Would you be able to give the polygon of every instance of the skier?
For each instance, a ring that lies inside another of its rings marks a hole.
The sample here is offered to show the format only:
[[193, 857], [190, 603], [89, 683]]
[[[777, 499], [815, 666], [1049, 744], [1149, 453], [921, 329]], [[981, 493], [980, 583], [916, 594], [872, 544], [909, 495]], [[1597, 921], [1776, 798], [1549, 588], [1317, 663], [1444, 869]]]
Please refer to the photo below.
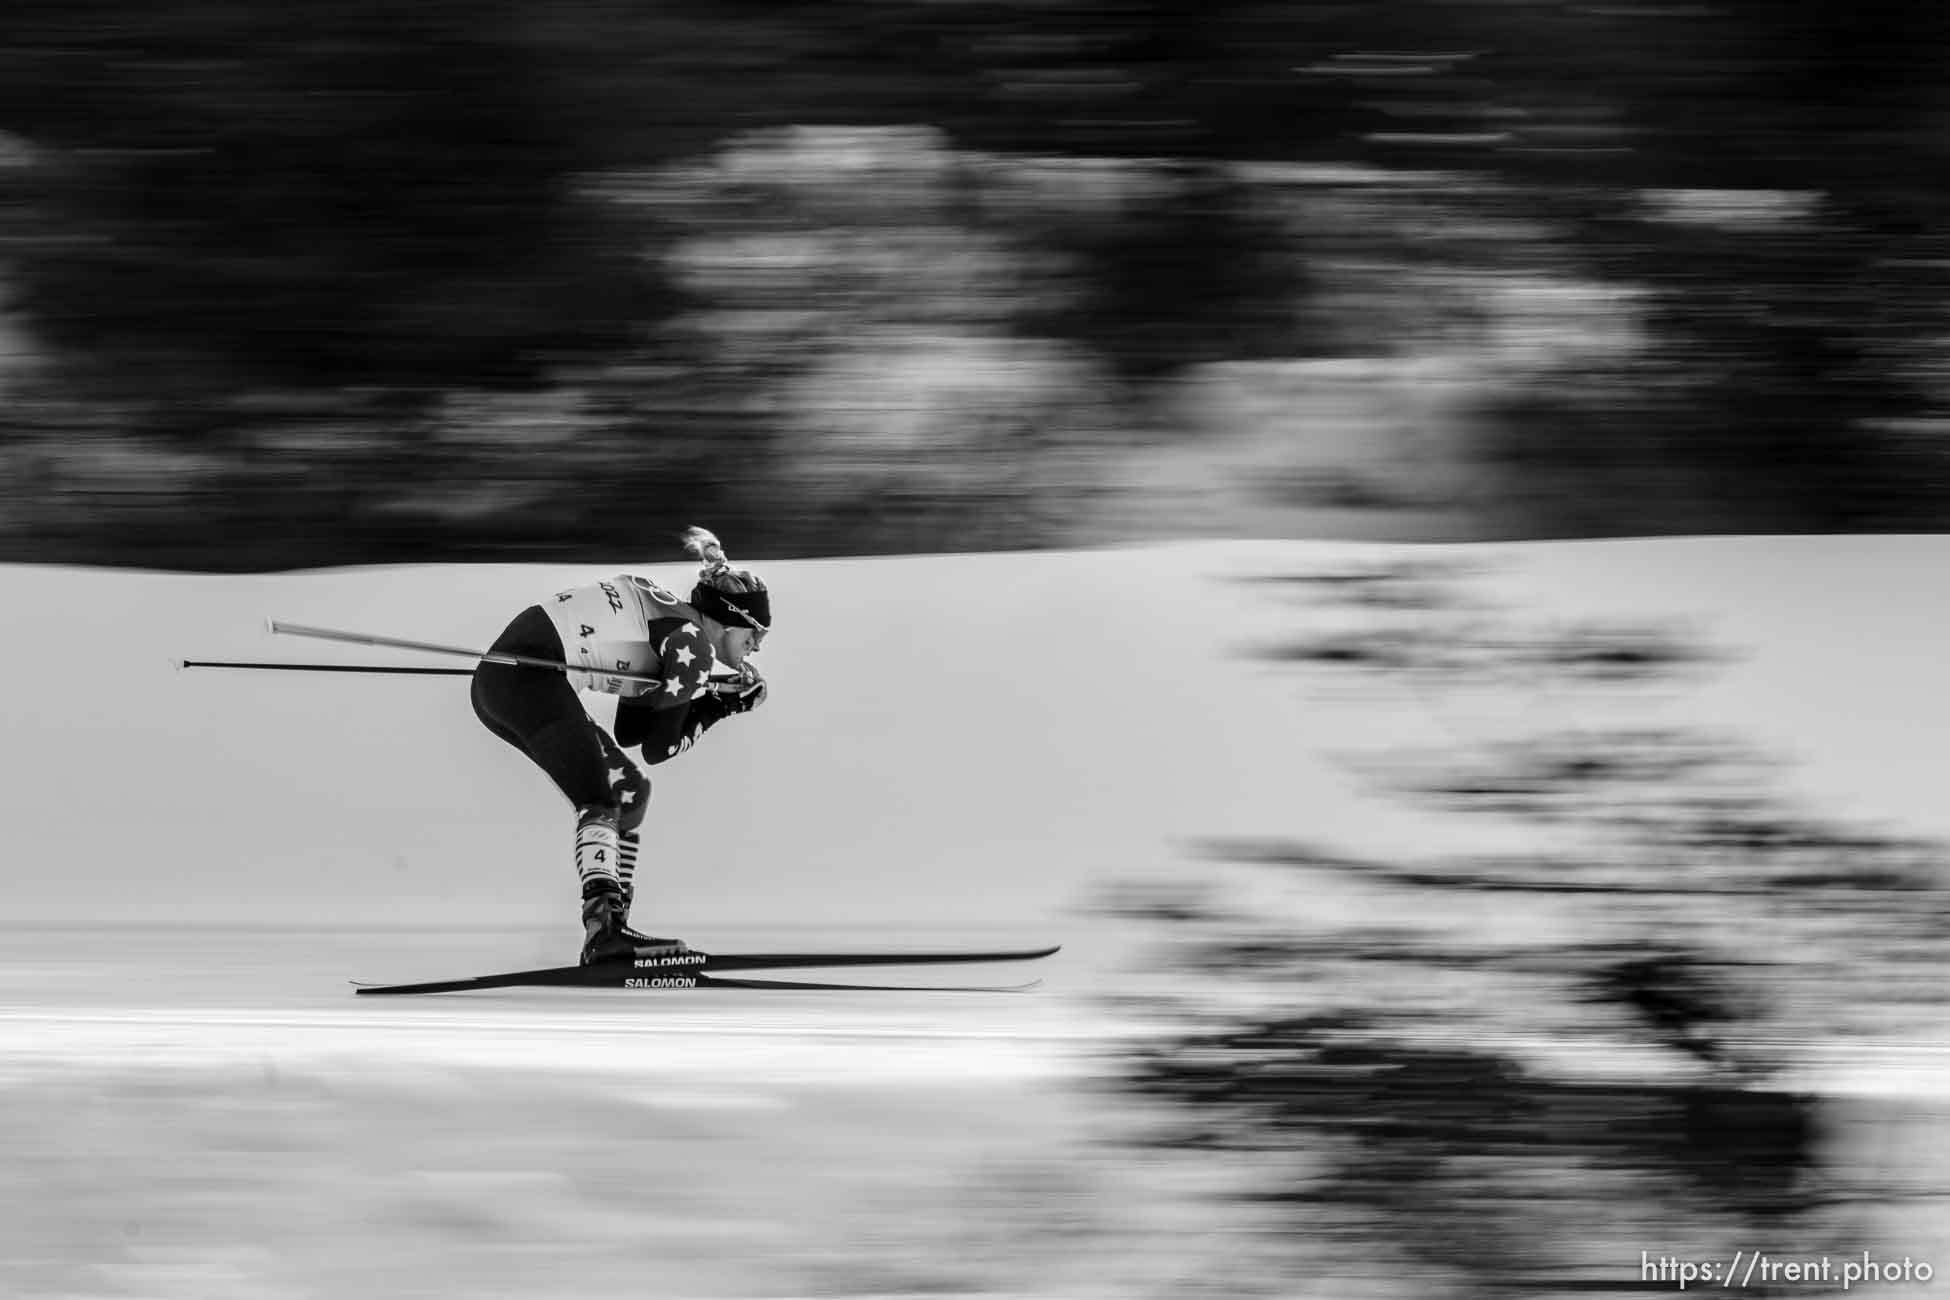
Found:
[[[687, 603], [647, 578], [631, 575], [563, 591], [517, 615], [491, 649], [572, 664], [572, 673], [482, 662], [472, 676], [472, 704], [483, 724], [542, 768], [575, 808], [574, 862], [581, 883], [584, 965], [625, 958], [682, 954], [690, 950], [681, 941], [644, 935], [628, 927], [641, 829], [651, 792], [650, 780], [625, 751], [637, 746], [646, 765], [657, 765], [688, 749], [703, 732], [729, 715], [748, 713], [766, 700], [767, 684], [748, 658], [757, 652], [771, 624], [768, 589], [756, 575], [731, 564], [717, 536], [695, 526], [685, 533], [684, 546], [702, 565]], [[579, 689], [619, 695], [613, 738], [584, 710]], [[732, 690], [714, 691], [710, 675], [719, 662], [737, 671], [741, 679]], [[649, 675], [653, 682], [616, 677], [613, 672]]]

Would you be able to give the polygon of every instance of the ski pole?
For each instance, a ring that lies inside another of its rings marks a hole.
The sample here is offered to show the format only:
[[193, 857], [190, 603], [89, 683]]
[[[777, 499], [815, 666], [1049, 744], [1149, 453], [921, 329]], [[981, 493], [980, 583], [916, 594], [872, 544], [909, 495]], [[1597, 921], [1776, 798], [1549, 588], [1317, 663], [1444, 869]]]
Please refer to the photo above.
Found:
[[[475, 669], [410, 666], [333, 664], [297, 662], [210, 661], [182, 659], [174, 661], [176, 669], [205, 668], [301, 672], [472, 677]], [[742, 684], [742, 678], [721, 674], [712, 676], [709, 680], [714, 689], [728, 689]]]
[[[648, 674], [594, 669], [549, 659], [501, 651], [480, 651], [431, 643], [282, 622], [267, 619], [268, 628], [273, 633], [370, 646], [409, 650], [469, 658], [482, 662], [544, 669], [561, 672], [584, 672], [596, 676], [643, 682], [663, 682], [663, 678]], [[721, 690], [747, 685], [741, 676], [714, 676], [711, 680], [714, 689]]]
[[414, 675], [471, 676], [474, 670], [466, 668], [444, 668], [434, 667], [253, 662], [231, 661], [203, 661], [186, 659], [175, 661], [179, 670], [189, 668], [216, 668], [260, 670]]

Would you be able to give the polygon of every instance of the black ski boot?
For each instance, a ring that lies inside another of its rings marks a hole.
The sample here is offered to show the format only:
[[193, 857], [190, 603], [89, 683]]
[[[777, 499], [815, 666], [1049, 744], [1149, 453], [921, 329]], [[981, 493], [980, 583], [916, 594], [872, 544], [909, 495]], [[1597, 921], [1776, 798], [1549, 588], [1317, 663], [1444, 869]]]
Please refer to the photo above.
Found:
[[635, 930], [629, 923], [634, 897], [633, 883], [626, 881], [621, 883], [621, 910], [622, 934], [630, 940], [640, 945], [654, 947], [673, 947], [685, 951], [691, 951], [681, 940], [649, 936]]
[[627, 923], [629, 901], [616, 882], [598, 879], [590, 881], [582, 905], [585, 940], [581, 955], [581, 965], [622, 960], [678, 957], [692, 952], [681, 940], [644, 935], [630, 928]]

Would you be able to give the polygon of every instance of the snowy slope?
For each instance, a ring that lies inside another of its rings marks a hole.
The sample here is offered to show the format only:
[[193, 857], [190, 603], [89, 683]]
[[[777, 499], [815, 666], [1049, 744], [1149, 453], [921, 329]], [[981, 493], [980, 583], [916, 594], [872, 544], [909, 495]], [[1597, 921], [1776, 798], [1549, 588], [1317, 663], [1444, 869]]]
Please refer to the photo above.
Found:
[[[1374, 738], [1375, 717], [1316, 704], [1292, 676], [1238, 659], [1238, 651], [1301, 627], [1300, 608], [1235, 578], [1293, 572], [1388, 548], [1290, 543], [1213, 543], [1099, 551], [758, 564], [775, 589], [779, 626], [761, 660], [776, 689], [762, 712], [720, 726], [694, 752], [656, 770], [649, 876], [657, 916], [695, 936], [778, 922], [1008, 924], [1045, 932], [1097, 879], [1177, 871], [1177, 843], [1215, 834], [1302, 833], [1363, 848], [1424, 845], [1437, 828], [1359, 795], [1333, 755]], [[481, 647], [524, 605], [563, 585], [632, 566], [684, 586], [687, 565], [619, 560], [615, 566], [390, 568], [239, 577], [13, 567], [0, 572], [12, 672], [0, 684], [7, 774], [0, 800], [11, 868], [0, 881], [0, 921], [86, 918], [304, 923], [572, 923], [567, 808], [545, 781], [473, 719], [464, 680], [174, 670], [174, 657], [463, 664], [268, 635], [266, 617]], [[1950, 702], [1935, 686], [1950, 604], [1935, 576], [1950, 541], [1806, 537], [1444, 549], [1495, 561], [1514, 599], [1543, 614], [1678, 617], [1739, 658], [1689, 706], [1803, 760], [1798, 780], [1832, 809], [1950, 833], [1928, 759], [1950, 727]]]
[[[566, 808], [540, 777], [472, 718], [463, 681], [174, 670], [175, 657], [428, 662], [265, 634], [265, 617], [481, 646], [526, 603], [617, 566], [414, 568], [241, 577], [0, 568], [12, 672], [1, 677], [0, 1078], [0, 1293], [25, 1297], [529, 1296], [607, 1288], [674, 1298], [945, 1293], [1112, 1298], [1203, 1285], [1215, 1256], [1239, 1250], [1238, 1203], [1188, 1200], [1229, 1172], [1111, 1155], [1121, 1111], [1100, 1076], [1126, 1026], [1090, 997], [1110, 943], [1072, 910], [1104, 880], [1196, 872], [1178, 842], [1223, 834], [1300, 834], [1362, 852], [1440, 848], [1463, 831], [1363, 795], [1338, 760], [1349, 750], [1428, 737], [1457, 722], [1374, 701], [1327, 698], [1238, 652], [1302, 629], [1304, 610], [1240, 579], [1394, 553], [1339, 545], [1212, 543], [1118, 551], [765, 564], [780, 623], [763, 656], [774, 699], [658, 773], [647, 893], [657, 922], [708, 946], [846, 937], [880, 946], [993, 932], [1068, 943], [1039, 994], [565, 995], [549, 991], [380, 1002], [349, 996], [346, 977], [421, 978], [567, 959], [577, 941]], [[1825, 810], [1950, 835], [1934, 778], [1950, 705], [1935, 686], [1949, 611], [1934, 577], [1950, 541], [1830, 537], [1442, 549], [1492, 563], [1511, 602], [1533, 616], [1678, 619], [1737, 659], [1681, 702], [1691, 720], [1753, 737], [1802, 761], [1793, 779]], [[1839, 1166], [1893, 1187], [1935, 1188], [1946, 1145], [1943, 1111], [1879, 1099], [1950, 1097], [1950, 1056], [1937, 1032], [1898, 1043], [1806, 1043], [1813, 1083], [1839, 1097]], [[1940, 1199], [1915, 1193], [1876, 1208], [1874, 1242], [1940, 1262], [1946, 1245]], [[1583, 1070], [1611, 1069], [1610, 1049], [1568, 1045]], [[642, 565], [672, 585], [689, 581], [683, 564]], [[1335, 1277], [1291, 1294], [1344, 1294]]]
[[[1241, 596], [1215, 580], [1257, 552], [1196, 550], [769, 564], [780, 625], [762, 660], [776, 688], [763, 712], [725, 724], [689, 755], [656, 771], [652, 859], [659, 893], [673, 921], [704, 925], [760, 919], [938, 917], [945, 921], [1039, 917], [1070, 899], [1083, 875], [1155, 857], [1170, 837], [1277, 819], [1295, 780], [1325, 782], [1285, 746], [1294, 721], [1234, 684], [1222, 653], [1248, 623]], [[527, 602], [614, 568], [412, 568], [233, 578], [17, 568], [0, 573], [15, 668], [3, 688], [8, 770], [0, 811], [19, 865], [0, 890], [0, 918], [90, 914], [407, 923], [437, 917], [506, 923], [569, 910], [568, 812], [541, 776], [478, 725], [462, 680], [173, 670], [172, 657], [450, 663], [267, 635], [265, 617], [481, 647]], [[671, 584], [688, 581], [684, 565], [645, 566]]]

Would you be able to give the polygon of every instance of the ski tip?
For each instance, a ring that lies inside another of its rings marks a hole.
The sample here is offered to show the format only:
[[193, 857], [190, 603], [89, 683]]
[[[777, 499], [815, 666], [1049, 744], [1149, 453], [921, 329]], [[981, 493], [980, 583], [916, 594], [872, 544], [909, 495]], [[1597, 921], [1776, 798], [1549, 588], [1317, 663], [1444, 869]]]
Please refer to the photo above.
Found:
[[1039, 979], [1013, 984], [885, 984], [853, 982], [758, 979], [701, 974], [695, 987], [703, 989], [742, 991], [779, 991], [809, 993], [826, 992], [849, 994], [863, 993], [992, 994], [1022, 994], [1040, 987], [1044, 981]]

